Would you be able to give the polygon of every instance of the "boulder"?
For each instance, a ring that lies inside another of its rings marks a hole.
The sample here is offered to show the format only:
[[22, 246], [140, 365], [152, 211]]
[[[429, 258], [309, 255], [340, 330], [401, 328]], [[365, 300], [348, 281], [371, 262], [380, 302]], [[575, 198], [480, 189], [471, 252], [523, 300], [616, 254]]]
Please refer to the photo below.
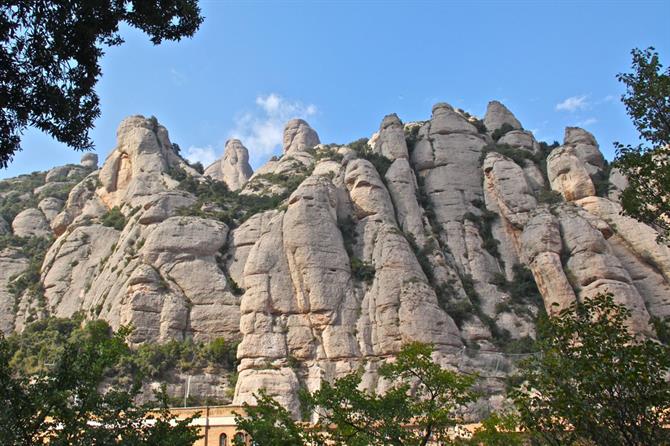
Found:
[[60, 167], [55, 167], [48, 171], [44, 181], [47, 183], [58, 182], [62, 182], [66, 180], [69, 172], [71, 168], [70, 166], [58, 166]]
[[51, 229], [47, 220], [43, 212], [38, 209], [33, 208], [29, 208], [17, 214], [12, 223], [13, 232], [16, 236], [23, 237], [30, 237], [34, 236], [41, 237], [45, 237], [51, 235]]
[[60, 212], [64, 206], [64, 202], [60, 199], [51, 197], [47, 197], [39, 202], [38, 207], [43, 213], [50, 224]]

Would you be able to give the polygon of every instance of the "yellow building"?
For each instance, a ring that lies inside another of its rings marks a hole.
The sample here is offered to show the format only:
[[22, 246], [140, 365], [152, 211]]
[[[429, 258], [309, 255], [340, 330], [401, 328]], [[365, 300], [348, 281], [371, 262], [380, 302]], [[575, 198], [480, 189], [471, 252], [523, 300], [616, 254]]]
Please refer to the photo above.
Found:
[[[179, 418], [187, 418], [199, 412], [199, 417], [194, 419], [192, 424], [200, 427], [200, 433], [203, 437], [195, 443], [194, 446], [231, 446], [236, 435], [245, 437], [243, 433], [237, 431], [234, 417], [234, 413], [244, 415], [244, 409], [240, 406], [215, 406], [213, 407], [201, 407], [171, 408], [170, 412]], [[250, 443], [247, 438], [248, 445]]]

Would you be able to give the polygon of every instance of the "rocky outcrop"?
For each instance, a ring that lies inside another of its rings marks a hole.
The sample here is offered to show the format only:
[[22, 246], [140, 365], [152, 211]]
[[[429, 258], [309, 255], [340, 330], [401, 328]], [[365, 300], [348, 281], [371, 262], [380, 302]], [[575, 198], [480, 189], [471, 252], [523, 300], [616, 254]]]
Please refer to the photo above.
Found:
[[562, 146], [552, 151], [547, 158], [547, 174], [552, 190], [559, 192], [566, 201], [574, 201], [586, 197], [595, 195], [595, 188], [589, 173], [584, 164], [576, 155], [572, 147]]
[[317, 133], [311, 128], [307, 122], [301, 119], [293, 119], [288, 122], [284, 128], [283, 143], [284, 153], [300, 152], [314, 147], [320, 143]]
[[106, 159], [98, 175], [102, 187], [97, 190], [98, 196], [108, 208], [125, 204], [133, 207], [144, 204], [154, 194], [177, 187], [178, 182], [170, 177], [170, 169], [178, 168], [195, 177], [199, 174], [177, 155], [169, 138], [167, 130], [157, 122], [156, 118], [146, 119], [141, 116], [132, 116], [123, 121], [117, 131], [117, 146]]
[[285, 195], [290, 193], [289, 185], [297, 179], [305, 179], [314, 167], [315, 161], [314, 157], [315, 147], [319, 145], [319, 139], [317, 133], [304, 120], [295, 119], [288, 122], [285, 127], [283, 137], [283, 154], [280, 158], [275, 157], [259, 168], [249, 180], [241, 191], [243, 195]]
[[72, 188], [62, 211], [50, 220], [50, 224], [53, 231], [57, 236], [63, 234], [70, 225], [77, 220], [86, 222], [90, 219], [99, 217], [107, 211], [107, 207], [105, 205], [96, 194], [96, 190], [99, 179], [97, 173], [92, 173], [79, 183]]
[[19, 249], [15, 248], [6, 248], [0, 251], [0, 333], [7, 335], [11, 334], [15, 329], [15, 323], [17, 299], [15, 295], [10, 289], [10, 285], [13, 280], [27, 268], [29, 261]]
[[38, 207], [42, 212], [46, 218], [50, 224], [60, 212], [64, 205], [63, 201], [57, 198], [51, 197], [47, 197], [39, 202]]
[[[299, 410], [298, 389], [318, 389], [321, 384], [355, 370], [363, 370], [363, 388], [384, 390], [376, 370], [410, 340], [434, 344], [436, 360], [446, 367], [487, 377], [479, 383], [490, 402], [500, 399], [506, 376], [520, 356], [503, 353], [513, 341], [517, 348], [535, 335], [536, 318], [543, 309], [552, 315], [573, 303], [608, 291], [631, 311], [630, 327], [639, 335], [655, 336], [648, 322], [651, 317], [670, 317], [670, 251], [657, 243], [655, 230], [623, 215], [616, 199], [625, 184], [612, 173], [606, 188], [607, 167], [593, 135], [579, 128], [567, 128], [563, 145], [548, 152], [501, 103], [491, 102], [483, 122], [445, 103], [435, 104], [430, 120], [403, 124], [397, 115], [387, 115], [368, 144], [322, 145], [315, 131], [303, 120], [291, 120], [284, 130], [284, 151], [251, 174], [247, 151], [238, 140], [229, 141], [223, 158], [207, 168], [207, 180], [185, 163], [174, 149], [165, 128], [152, 118], [130, 117], [119, 126], [117, 144], [99, 171], [92, 172], [81, 166], [66, 166], [33, 176], [0, 183], [0, 207], [13, 218], [14, 235], [25, 237], [56, 235], [40, 270], [44, 300], [9, 291], [9, 282], [30, 265], [21, 244], [34, 241], [6, 235], [0, 248], [0, 330], [21, 330], [30, 319], [48, 314], [67, 317], [77, 312], [109, 321], [112, 326], [133, 325], [133, 344], [189, 339], [238, 341], [239, 376], [233, 396], [234, 403], [254, 402], [254, 394], [263, 387], [296, 415]], [[231, 393], [228, 371], [216, 376], [202, 369], [194, 374], [195, 393], [210, 393], [223, 401]], [[179, 375], [167, 384], [173, 393], [183, 392]]]
[[520, 237], [521, 247], [521, 260], [529, 266], [544, 300], [545, 308], [549, 314], [556, 314], [576, 301], [576, 297], [573, 287], [567, 277], [562, 262], [564, 249], [561, 236], [559, 220], [553, 215], [547, 207], [539, 207], [532, 212]]
[[484, 123], [487, 129], [491, 132], [502, 127], [505, 124], [509, 125], [512, 129], [517, 130], [522, 129], [521, 123], [517, 119], [503, 104], [498, 101], [492, 101], [488, 103], [486, 113], [484, 119]]
[[404, 131], [404, 126], [396, 114], [392, 114], [384, 117], [379, 130], [379, 135], [374, 144], [374, 150], [389, 159], [394, 160], [400, 158], [408, 159], [408, 154]]
[[567, 127], [565, 130], [564, 143], [564, 147], [569, 148], [571, 153], [573, 153], [577, 156], [592, 178], [596, 177], [602, 173], [605, 166], [606, 162], [593, 135], [586, 130], [576, 127]]
[[12, 223], [12, 229], [14, 234], [20, 237], [34, 237], [32, 236], [43, 237], [51, 234], [51, 229], [47, 220], [43, 212], [38, 209], [30, 208], [19, 213], [14, 219]]
[[621, 172], [618, 168], [612, 168], [610, 172], [609, 179], [609, 184], [608, 197], [610, 200], [618, 202], [620, 199], [621, 193], [629, 186], [628, 178], [624, 175]]
[[251, 176], [253, 172], [249, 163], [249, 154], [247, 148], [237, 139], [231, 139], [226, 142], [224, 154], [222, 158], [216, 161], [205, 169], [204, 174], [212, 178], [226, 183], [229, 189], [235, 191], [241, 189]]
[[94, 153], [85, 153], [81, 158], [80, 163], [82, 166], [93, 170], [98, 168], [98, 155]]

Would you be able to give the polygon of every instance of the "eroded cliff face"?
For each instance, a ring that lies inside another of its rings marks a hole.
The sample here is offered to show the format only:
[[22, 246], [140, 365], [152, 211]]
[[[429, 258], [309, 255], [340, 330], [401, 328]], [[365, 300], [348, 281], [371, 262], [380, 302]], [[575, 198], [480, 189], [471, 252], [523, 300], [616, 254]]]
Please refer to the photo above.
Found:
[[[649, 317], [670, 317], [670, 251], [657, 243], [655, 230], [620, 214], [617, 191], [625, 187], [625, 179], [610, 172], [593, 135], [579, 128], [567, 128], [563, 145], [554, 148], [537, 142], [504, 105], [492, 101], [482, 121], [443, 102], [434, 106], [430, 120], [403, 124], [396, 115], [386, 115], [374, 137], [347, 145], [321, 145], [317, 133], [303, 120], [291, 120], [285, 128], [283, 154], [251, 174], [247, 149], [237, 139], [228, 142], [225, 154], [201, 175], [187, 164], [173, 148], [166, 129], [155, 120], [133, 115], [119, 126], [117, 145], [99, 169], [89, 156], [66, 196], [49, 195], [48, 183], [67, 181], [70, 168], [50, 171], [33, 190], [11, 191], [18, 178], [1, 182], [2, 205], [21, 203], [0, 218], [0, 235], [7, 241], [0, 251], [0, 329], [6, 333], [22, 329], [28, 321], [49, 315], [68, 317], [77, 312], [109, 321], [113, 327], [133, 325], [132, 342], [138, 344], [187, 339], [240, 341], [234, 403], [253, 402], [255, 393], [263, 387], [296, 414], [300, 408], [296, 393], [302, 386], [314, 391], [323, 383], [364, 366], [364, 386], [383, 389], [375, 370], [409, 341], [429, 342], [436, 346], [435, 359], [447, 367], [481, 374], [488, 399], [495, 404], [505, 379], [527, 339], [535, 336], [535, 320], [541, 311], [552, 313], [601, 292], [610, 292], [632, 311], [631, 328], [642, 335], [654, 336]], [[53, 237], [38, 272], [39, 286], [18, 290], [12, 283], [30, 271], [30, 254], [15, 240], [28, 240]], [[221, 392], [231, 380], [202, 375], [202, 393]]]

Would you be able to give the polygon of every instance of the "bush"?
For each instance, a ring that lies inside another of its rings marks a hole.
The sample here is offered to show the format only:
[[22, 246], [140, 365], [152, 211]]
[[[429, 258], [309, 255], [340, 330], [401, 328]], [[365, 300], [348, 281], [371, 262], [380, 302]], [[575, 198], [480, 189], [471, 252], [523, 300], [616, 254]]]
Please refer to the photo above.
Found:
[[335, 150], [329, 147], [324, 147], [326, 148], [321, 148], [317, 150], [314, 150], [314, 159], [316, 163], [322, 160], [331, 160], [341, 162], [343, 158], [343, 155], [339, 153]]
[[350, 261], [352, 274], [354, 278], [365, 282], [370, 283], [374, 280], [375, 272], [375, 268], [370, 262], [364, 261], [356, 257], [351, 257]]
[[496, 152], [514, 161], [518, 165], [522, 167], [526, 165], [526, 160], [533, 162], [538, 162], [539, 160], [537, 156], [528, 150], [520, 148], [515, 148], [506, 144], [494, 143], [496, 144], [489, 144], [484, 148], [480, 157], [480, 162], [483, 162], [486, 156], [490, 152]]
[[[285, 175], [270, 176], [271, 179], [282, 183], [289, 188], [284, 193], [277, 195], [243, 195], [238, 192], [230, 191], [224, 182], [206, 178], [197, 179], [190, 176], [182, 169], [174, 168], [169, 171], [169, 175], [180, 182], [179, 188], [196, 196], [197, 202], [192, 206], [179, 209], [177, 215], [194, 216], [214, 219], [226, 223], [229, 227], [234, 228], [257, 213], [272, 209], [276, 209], [305, 178], [306, 174], [297, 175], [291, 178]], [[212, 210], [202, 210], [205, 206]]]
[[418, 140], [418, 134], [421, 127], [420, 125], [415, 125], [411, 127], [405, 127], [404, 129], [405, 139], [408, 150], [410, 154], [412, 153]]
[[493, 141], [497, 141], [503, 136], [509, 132], [514, 130], [514, 129], [511, 125], [507, 123], [503, 123], [501, 127], [493, 131], [492, 135]]
[[356, 231], [356, 222], [351, 216], [347, 216], [347, 217], [343, 219], [338, 221], [338, 227], [342, 235], [345, 249], [349, 256], [349, 257], [353, 257], [353, 246], [355, 245], [357, 236]]
[[44, 296], [44, 290], [41, 281], [41, 269], [46, 253], [52, 242], [51, 238], [37, 237], [32, 237], [22, 238], [14, 236], [5, 236], [0, 239], [0, 245], [13, 246], [21, 249], [23, 254], [29, 259], [28, 267], [22, 272], [15, 276], [10, 277], [8, 284], [8, 291], [14, 295], [14, 312], [18, 310], [19, 299], [28, 291], [31, 300], [36, 299], [40, 307], [44, 307], [46, 304]]
[[189, 165], [199, 173], [202, 174], [204, 174], [204, 167], [202, 163], [200, 162], [195, 162]]
[[114, 207], [108, 211], [101, 217], [101, 221], [104, 226], [111, 227], [117, 230], [123, 230], [126, 224], [126, 220], [125, 216], [121, 211], [119, 207]]
[[371, 151], [368, 145], [368, 138], [361, 138], [347, 145], [356, 152], [360, 157], [369, 161], [375, 168], [384, 182], [385, 182], [385, 175], [392, 162], [393, 161], [380, 154]]
[[236, 296], [242, 296], [245, 292], [245, 290], [239, 286], [236, 282], [231, 276], [227, 274], [226, 277], [228, 283], [230, 287], [232, 293]]
[[464, 219], [471, 221], [477, 226], [479, 234], [482, 238], [482, 248], [488, 252], [502, 264], [503, 264], [498, 248], [500, 242], [494, 238], [492, 231], [492, 222], [499, 217], [497, 213], [487, 210], [482, 204], [481, 214], [477, 215], [471, 212], [464, 213]]
[[557, 204], [563, 202], [563, 199], [561, 193], [551, 190], [544, 189], [539, 191], [536, 195], [536, 197], [539, 203], [550, 204], [548, 205]]
[[504, 353], [511, 354], [522, 354], [533, 353], [538, 351], [535, 340], [528, 336], [517, 339], [511, 340], [504, 345], [502, 349]]
[[670, 346], [670, 316], [663, 319], [653, 316], [650, 321], [657, 335], [659, 341], [666, 345]]
[[496, 312], [511, 311], [519, 315], [525, 314], [529, 316], [535, 316], [528, 307], [530, 304], [538, 309], [540, 314], [545, 314], [544, 302], [531, 271], [523, 265], [516, 263], [513, 267], [513, 281], [507, 281], [505, 275], [500, 273], [496, 274], [490, 282], [498, 287], [498, 289], [509, 294], [510, 298], [510, 302], [505, 302], [496, 307]]
[[455, 322], [459, 329], [462, 329], [463, 323], [471, 319], [474, 313], [474, 309], [471, 303], [465, 300], [459, 300], [457, 301], [452, 301], [447, 303], [444, 309], [447, 313]]

